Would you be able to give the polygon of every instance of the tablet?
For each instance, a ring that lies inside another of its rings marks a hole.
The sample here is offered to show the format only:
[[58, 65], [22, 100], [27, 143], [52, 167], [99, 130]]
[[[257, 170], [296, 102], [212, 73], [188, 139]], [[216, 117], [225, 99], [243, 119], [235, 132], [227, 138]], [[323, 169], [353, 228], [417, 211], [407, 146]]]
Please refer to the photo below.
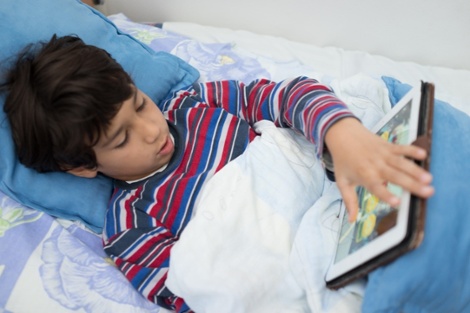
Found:
[[[388, 183], [387, 187], [394, 194], [401, 198], [399, 207], [393, 207], [381, 201], [362, 186], [357, 189], [359, 208], [356, 222], [349, 223], [346, 208], [342, 205], [340, 215], [340, 225], [335, 253], [325, 278], [327, 287], [336, 289], [356, 279], [364, 276], [374, 269], [393, 260], [400, 255], [418, 246], [423, 237], [425, 206], [425, 200], [417, 198], [397, 185]], [[434, 94], [434, 85], [423, 82], [421, 86], [411, 89], [393, 108], [390, 112], [380, 120], [372, 130], [385, 140], [398, 144], [416, 144], [428, 150], [428, 159], [417, 163], [429, 170]]]

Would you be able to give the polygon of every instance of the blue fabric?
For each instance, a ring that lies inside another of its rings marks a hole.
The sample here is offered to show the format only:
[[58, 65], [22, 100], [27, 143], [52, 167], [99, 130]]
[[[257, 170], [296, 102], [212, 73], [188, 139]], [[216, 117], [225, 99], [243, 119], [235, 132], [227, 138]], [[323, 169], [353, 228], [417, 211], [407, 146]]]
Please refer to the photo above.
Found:
[[[87, 43], [106, 49], [130, 74], [138, 87], [144, 91], [158, 104], [169, 92], [191, 84], [198, 79], [199, 73], [192, 67], [178, 58], [165, 52], [155, 52], [129, 36], [120, 32], [105, 16], [76, 0], [0, 0], [0, 63], [3, 70], [13, 59], [17, 52], [30, 43], [49, 40], [55, 32], [58, 36], [74, 34], [78, 35]], [[1, 144], [0, 163], [1, 190], [14, 199], [30, 207], [47, 212], [51, 215], [73, 220], [80, 220], [96, 232], [100, 232], [103, 224], [106, 206], [110, 196], [112, 185], [109, 179], [102, 177], [90, 180], [62, 173], [39, 174], [21, 165], [16, 158], [8, 123], [2, 108], [0, 115], [0, 140]], [[0, 101], [2, 107], [6, 96], [2, 94]], [[5, 79], [2, 73], [0, 84]]]
[[[380, 268], [370, 274], [366, 289], [362, 312], [405, 312], [409, 313], [420, 312], [444, 313], [455, 312], [470, 312], [470, 226], [470, 206], [468, 181], [470, 176], [470, 116], [441, 101], [435, 101], [435, 109], [431, 163], [431, 171], [434, 177], [435, 195], [428, 200], [424, 240], [417, 249], [408, 253], [386, 266]], [[391, 102], [397, 102], [411, 87], [391, 78], [383, 78], [389, 90]]]

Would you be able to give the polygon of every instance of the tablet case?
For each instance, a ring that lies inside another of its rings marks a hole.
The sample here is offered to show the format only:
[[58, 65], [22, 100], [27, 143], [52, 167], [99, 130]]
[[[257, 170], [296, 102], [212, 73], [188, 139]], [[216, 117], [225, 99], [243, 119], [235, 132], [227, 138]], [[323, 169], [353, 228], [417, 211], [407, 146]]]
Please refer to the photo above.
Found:
[[[410, 218], [406, 236], [400, 244], [369, 261], [333, 280], [326, 282], [327, 287], [331, 289], [337, 289], [355, 280], [365, 276], [370, 272], [377, 268], [390, 262], [407, 252], [419, 246], [423, 239], [426, 208], [426, 200], [412, 195], [410, 201]], [[427, 170], [429, 170], [432, 138], [432, 130], [434, 103], [434, 87], [433, 83], [421, 82], [420, 120], [418, 126], [418, 134], [417, 138], [412, 144], [420, 147], [424, 149], [428, 152], [428, 157], [423, 161], [417, 163]]]

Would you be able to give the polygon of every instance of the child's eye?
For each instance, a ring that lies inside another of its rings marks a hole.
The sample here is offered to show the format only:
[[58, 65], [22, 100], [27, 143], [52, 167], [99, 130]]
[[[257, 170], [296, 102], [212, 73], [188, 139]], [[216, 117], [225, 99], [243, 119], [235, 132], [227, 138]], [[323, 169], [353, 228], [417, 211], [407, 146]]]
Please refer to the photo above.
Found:
[[115, 148], [120, 148], [124, 147], [127, 144], [128, 140], [128, 133], [126, 130], [125, 135], [125, 136], [122, 142], [118, 144]]
[[136, 112], [140, 112], [141, 111], [145, 108], [146, 104], [146, 100], [147, 99], [143, 98], [142, 103], [136, 108]]

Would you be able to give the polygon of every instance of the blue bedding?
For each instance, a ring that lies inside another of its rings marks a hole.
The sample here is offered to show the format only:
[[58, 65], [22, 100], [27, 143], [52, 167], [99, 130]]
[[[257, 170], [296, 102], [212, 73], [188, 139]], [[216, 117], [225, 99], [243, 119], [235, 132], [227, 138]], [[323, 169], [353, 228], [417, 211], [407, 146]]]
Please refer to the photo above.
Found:
[[[33, 6], [28, 0], [1, 0], [0, 6], [0, 86], [5, 82], [4, 72], [14, 60], [13, 56], [30, 44], [40, 41], [48, 41], [54, 33], [59, 36], [68, 35], [78, 35], [87, 43], [106, 49], [130, 74], [137, 86], [149, 95], [157, 103], [170, 91], [192, 84], [199, 76], [198, 71], [187, 63], [169, 53], [152, 50], [134, 38], [122, 32], [104, 16], [99, 12], [76, 0], [37, 0]], [[106, 208], [112, 189], [112, 182], [103, 176], [92, 180], [63, 173], [50, 173], [40, 174], [21, 165], [16, 157], [9, 127], [3, 108], [0, 112], [0, 141], [2, 145], [2, 152], [0, 156], [0, 190], [24, 204], [52, 215], [82, 222], [95, 231], [100, 232], [102, 227]], [[0, 107], [4, 106], [5, 96], [2, 92], [0, 96]]]
[[[370, 274], [363, 303], [363, 312], [435, 312], [470, 312], [470, 229], [468, 225], [470, 221], [470, 204], [468, 199], [470, 168], [470, 116], [441, 101], [436, 101], [431, 159], [431, 172], [434, 178], [435, 195], [428, 200], [424, 240], [418, 248]], [[383, 78], [389, 89], [392, 104], [398, 101], [411, 87], [389, 77]]]

